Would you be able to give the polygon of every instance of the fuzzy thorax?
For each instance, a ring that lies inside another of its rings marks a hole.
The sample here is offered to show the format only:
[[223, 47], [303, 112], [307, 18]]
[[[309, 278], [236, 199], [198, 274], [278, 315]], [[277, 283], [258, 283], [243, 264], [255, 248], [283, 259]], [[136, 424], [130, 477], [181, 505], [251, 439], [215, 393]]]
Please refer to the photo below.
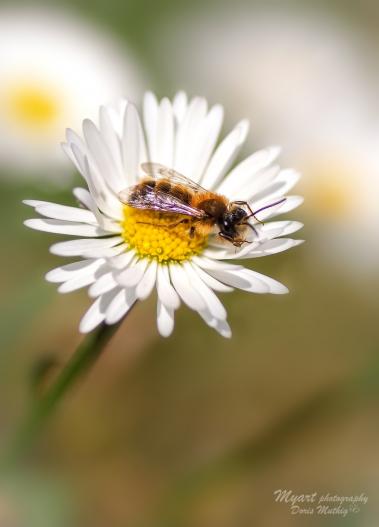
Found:
[[197, 230], [190, 237], [190, 223], [180, 221], [187, 218], [179, 214], [164, 213], [134, 208], [125, 205], [123, 211], [124, 217], [122, 224], [122, 235], [126, 243], [137, 252], [140, 257], [148, 257], [156, 260], [161, 263], [176, 262], [182, 262], [189, 259], [193, 256], [199, 254], [204, 248], [207, 242], [208, 234], [201, 233]]

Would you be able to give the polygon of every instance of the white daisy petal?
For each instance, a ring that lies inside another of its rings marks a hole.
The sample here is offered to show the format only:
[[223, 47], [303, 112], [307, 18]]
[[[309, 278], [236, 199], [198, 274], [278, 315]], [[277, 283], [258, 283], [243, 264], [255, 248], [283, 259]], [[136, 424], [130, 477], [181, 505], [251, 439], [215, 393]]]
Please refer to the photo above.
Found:
[[253, 154], [237, 165], [228, 175], [223, 181], [218, 189], [220, 193], [228, 195], [234, 194], [244, 187], [249, 181], [256, 181], [256, 176], [261, 170], [268, 168], [278, 156], [280, 152], [280, 148], [275, 146], [258, 151]]
[[158, 330], [161, 336], [166, 337], [170, 336], [174, 328], [174, 309], [168, 307], [164, 304], [158, 299], [157, 306], [157, 324]]
[[88, 150], [87, 154], [93, 161], [98, 171], [115, 194], [125, 188], [125, 181], [121, 176], [117, 169], [116, 165], [101, 134], [95, 125], [91, 120], [87, 119], [83, 121], [83, 134], [88, 146]]
[[234, 291], [232, 287], [227, 286], [207, 273], [202, 269], [194, 263], [190, 263], [196, 272], [200, 277], [203, 281], [206, 284], [211, 288], [216, 291], [221, 292], [229, 292]]
[[48, 272], [45, 276], [45, 278], [47, 281], [55, 283], [64, 282], [84, 273], [91, 272], [100, 268], [105, 261], [102, 259], [87, 259], [71, 263], [54, 269]]
[[77, 236], [92, 237], [99, 237], [109, 235], [109, 233], [95, 225], [87, 225], [83, 224], [58, 220], [43, 219], [38, 218], [34, 219], [29, 219], [24, 221], [24, 225], [25, 225], [33, 229], [57, 234], [61, 234]]
[[115, 288], [119, 285], [114, 278], [114, 273], [108, 271], [96, 280], [96, 282], [88, 289], [89, 296], [94, 298], [107, 292]]
[[213, 317], [218, 319], [225, 320], [227, 316], [226, 310], [218, 298], [213, 292], [205, 283], [196, 272], [192, 266], [188, 263], [184, 263], [183, 266], [189, 276], [192, 285], [199, 293], [202, 297]]
[[125, 251], [125, 250], [120, 254], [115, 256], [108, 259], [108, 262], [110, 266], [116, 269], [122, 269], [128, 266], [132, 260], [135, 256], [135, 251], [131, 250]]
[[111, 113], [110, 108], [102, 106], [99, 112], [99, 125], [101, 134], [104, 140], [112, 158], [120, 180], [125, 180], [124, 175], [124, 170], [121, 152], [121, 143], [116, 129], [112, 121]]
[[156, 97], [151, 92], [147, 92], [144, 97], [143, 110], [144, 128], [145, 126], [147, 144], [148, 148], [148, 158], [154, 162], [157, 154], [157, 143], [156, 145], [157, 133], [158, 109], [158, 103]]
[[144, 259], [136, 259], [131, 263], [129, 267], [119, 273], [115, 274], [115, 278], [117, 282], [121, 285], [125, 287], [135, 287], [139, 282], [142, 278], [144, 274], [149, 262], [147, 259], [143, 258]]
[[98, 224], [95, 215], [91, 211], [74, 207], [60, 205], [52, 203], [47, 203], [45, 204], [40, 204], [35, 207], [36, 212], [48, 218], [66, 221], [85, 223], [92, 224]]
[[96, 273], [92, 272], [86, 272], [88, 273], [83, 273], [68, 280], [60, 285], [57, 292], [64, 293], [68, 293], [88, 286], [97, 280]]
[[297, 240], [286, 238], [279, 238], [275, 239], [269, 240], [261, 244], [256, 248], [242, 256], [244, 258], [251, 258], [264, 256], [274, 254], [288, 250], [299, 245], [303, 243], [303, 240]]
[[121, 290], [117, 289], [114, 297], [107, 308], [106, 313], [105, 322], [108, 324], [113, 324], [118, 322], [121, 318], [125, 316], [137, 300], [134, 289], [128, 289], [122, 288]]
[[141, 300], [145, 299], [149, 296], [151, 292], [154, 287], [156, 280], [157, 266], [157, 262], [153, 259], [148, 266], [142, 278], [138, 284], [136, 288], [136, 296]]
[[207, 108], [207, 103], [205, 99], [196, 96], [190, 103], [185, 116], [179, 126], [176, 138], [174, 168], [179, 172], [184, 174], [191, 179], [193, 179], [193, 172], [196, 161], [196, 159], [193, 155], [193, 149], [197, 142], [198, 134], [201, 133], [202, 128], [206, 114]]
[[124, 120], [124, 126], [122, 140], [123, 154], [126, 176], [124, 188], [136, 184], [140, 170], [141, 163], [147, 160], [146, 147], [141, 124], [139, 116], [136, 108], [133, 104], [129, 103], [126, 108]]
[[179, 296], [174, 288], [171, 283], [169, 273], [168, 266], [158, 266], [157, 271], [157, 290], [158, 296], [161, 302], [169, 309], [178, 309], [180, 305], [180, 300]]
[[169, 268], [171, 280], [174, 287], [176, 291], [181, 298], [187, 306], [194, 310], [198, 311], [204, 309], [206, 305], [202, 297], [195, 288], [192, 287], [189, 276], [184, 269], [180, 265], [174, 264], [170, 264]]
[[253, 276], [246, 276], [240, 271], [229, 271], [213, 270], [207, 272], [222, 282], [233, 287], [247, 291], [256, 293], [260, 294], [269, 292], [269, 287], [261, 280], [257, 277]]
[[243, 120], [237, 124], [235, 128], [229, 134], [220, 144], [217, 148], [201, 181], [201, 183], [205, 188], [214, 189], [224, 176], [230, 167], [240, 150], [246, 139], [249, 128], [249, 124], [247, 120]]
[[302, 204], [304, 200], [304, 198], [300, 196], [287, 196], [283, 202], [275, 206], [269, 208], [259, 213], [259, 218], [261, 221], [265, 221], [275, 216], [289, 212]]
[[194, 145], [193, 154], [193, 158], [197, 160], [193, 167], [192, 174], [192, 180], [201, 182], [205, 167], [208, 163], [218, 138], [223, 121], [224, 114], [222, 106], [216, 104], [210, 111], [204, 120], [204, 123], [196, 140], [196, 145]]
[[107, 248], [113, 247], [119, 244], [123, 241], [122, 237], [118, 236], [113, 236], [108, 238], [88, 239], [80, 239], [61, 242], [55, 244], [50, 247], [50, 253], [61, 256], [80, 256], [91, 250], [99, 250]]
[[173, 110], [170, 101], [165, 97], [161, 102], [158, 109], [157, 123], [156, 134], [157, 134], [156, 141], [156, 152], [154, 160], [155, 161], [171, 168], [173, 164], [174, 146], [174, 121]]
[[95, 211], [98, 211], [96, 204], [88, 190], [83, 188], [78, 187], [73, 189], [73, 193], [77, 200], [89, 210], [91, 210], [96, 215]]
[[93, 330], [105, 320], [107, 310], [112, 301], [115, 297], [118, 292], [116, 289], [101, 296], [96, 299], [80, 321], [79, 330], [82, 333], [87, 333]]
[[188, 105], [188, 102], [186, 93], [182, 91], [179, 91], [175, 96], [173, 100], [173, 110], [175, 118], [177, 123], [180, 124], [184, 117], [186, 113]]

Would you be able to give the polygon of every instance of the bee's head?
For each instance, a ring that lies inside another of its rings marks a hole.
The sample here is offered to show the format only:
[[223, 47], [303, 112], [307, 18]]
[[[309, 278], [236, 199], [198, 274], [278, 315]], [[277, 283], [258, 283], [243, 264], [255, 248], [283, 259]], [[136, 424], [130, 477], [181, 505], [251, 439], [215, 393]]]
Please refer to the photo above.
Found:
[[231, 210], [225, 211], [220, 218], [218, 222], [219, 227], [221, 232], [227, 237], [231, 239], [238, 238], [239, 234], [236, 228], [239, 224], [240, 225], [247, 215], [246, 211], [241, 207], [236, 207]]

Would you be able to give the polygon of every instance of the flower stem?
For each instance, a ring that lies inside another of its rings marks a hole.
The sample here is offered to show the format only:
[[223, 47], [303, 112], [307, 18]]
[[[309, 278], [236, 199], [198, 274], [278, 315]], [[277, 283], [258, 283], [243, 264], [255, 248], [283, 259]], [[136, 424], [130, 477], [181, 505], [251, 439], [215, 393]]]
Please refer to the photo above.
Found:
[[118, 328], [122, 321], [114, 325], [107, 325], [104, 323], [94, 332], [90, 333], [81, 343], [66, 365], [60, 373], [56, 380], [43, 396], [35, 403], [31, 410], [11, 441], [10, 446], [0, 464], [0, 470], [12, 467], [28, 451], [49, 417], [60, 401], [77, 380], [82, 375], [92, 366], [103, 350], [105, 346]]

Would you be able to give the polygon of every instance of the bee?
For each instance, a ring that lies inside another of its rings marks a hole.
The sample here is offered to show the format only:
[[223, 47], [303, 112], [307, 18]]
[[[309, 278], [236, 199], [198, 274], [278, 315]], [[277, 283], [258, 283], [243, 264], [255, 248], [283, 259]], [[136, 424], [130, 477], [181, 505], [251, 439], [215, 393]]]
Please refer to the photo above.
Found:
[[122, 203], [134, 208], [181, 215], [183, 218], [162, 228], [171, 228], [183, 223], [187, 223], [189, 227], [189, 236], [193, 237], [196, 233], [203, 235], [209, 235], [216, 226], [219, 230], [218, 236], [239, 248], [244, 243], [252, 243], [243, 236], [247, 227], [251, 228], [257, 236], [257, 232], [253, 225], [247, 221], [252, 218], [261, 223], [255, 215], [265, 209], [283, 202], [285, 198], [262, 208], [254, 212], [246, 201], [230, 201], [224, 196], [207, 190], [176, 171], [157, 163], [147, 162], [141, 164], [141, 168], [145, 172], [146, 176], [141, 182], [120, 192], [118, 197]]

